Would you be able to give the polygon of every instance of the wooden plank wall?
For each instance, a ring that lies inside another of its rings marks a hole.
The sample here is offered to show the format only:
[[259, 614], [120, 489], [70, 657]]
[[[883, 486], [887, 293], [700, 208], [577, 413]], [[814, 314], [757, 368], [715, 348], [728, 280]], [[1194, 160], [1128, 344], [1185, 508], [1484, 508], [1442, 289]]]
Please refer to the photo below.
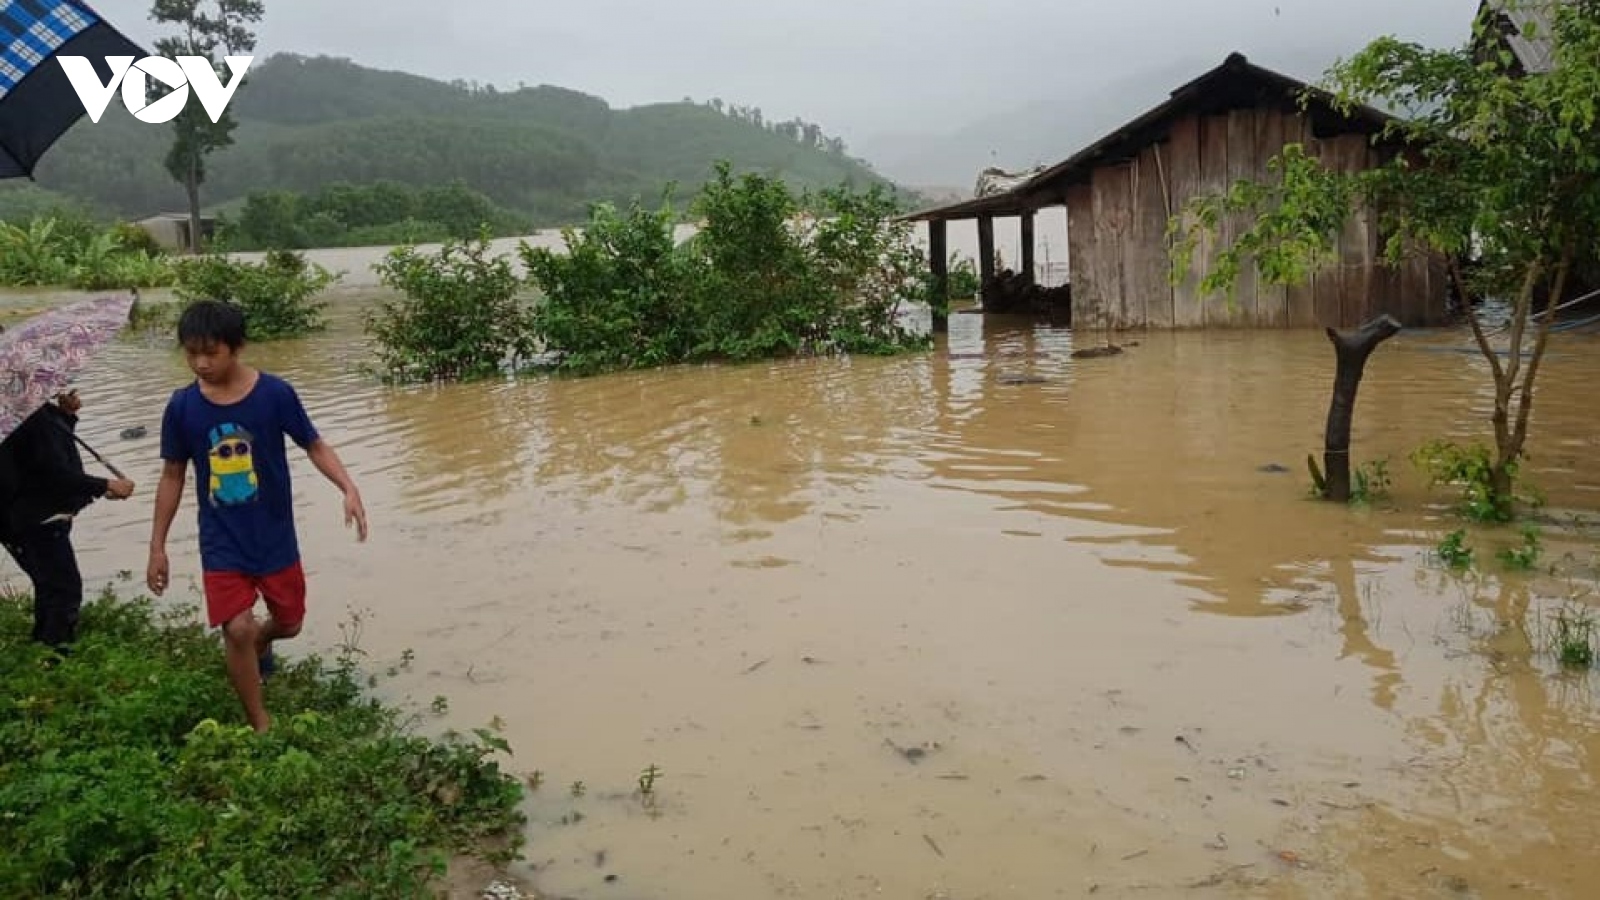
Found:
[[1367, 210], [1351, 217], [1340, 235], [1333, 260], [1305, 282], [1289, 288], [1265, 284], [1247, 259], [1230, 305], [1224, 295], [1200, 296], [1199, 283], [1219, 242], [1231, 242], [1249, 226], [1248, 216], [1230, 217], [1221, 224], [1218, 240], [1201, 237], [1186, 277], [1173, 285], [1166, 221], [1196, 195], [1224, 192], [1237, 180], [1271, 178], [1268, 165], [1286, 143], [1299, 142], [1331, 168], [1349, 172], [1377, 165], [1380, 160], [1361, 134], [1315, 139], [1305, 117], [1264, 108], [1178, 120], [1164, 142], [1144, 150], [1134, 160], [1094, 170], [1088, 183], [1068, 188], [1068, 243], [1075, 321], [1086, 328], [1307, 327], [1355, 327], [1380, 312], [1392, 313], [1410, 326], [1441, 323], [1446, 291], [1439, 259], [1418, 253], [1399, 269], [1388, 268], [1383, 259], [1385, 244], [1376, 215]]
[[[1174, 124], [1165, 148], [1167, 153], [1163, 162], [1174, 212], [1181, 212], [1188, 200], [1201, 192], [1200, 177], [1201, 131], [1199, 118], [1187, 117]], [[1196, 328], [1204, 325], [1202, 300], [1199, 291], [1199, 283], [1208, 271], [1207, 262], [1212, 251], [1210, 239], [1203, 236], [1193, 252], [1188, 272], [1173, 288], [1173, 327], [1178, 328]], [[1192, 221], [1192, 216], [1184, 215], [1185, 225]]]
[[[1373, 290], [1377, 287], [1372, 276], [1376, 235], [1370, 224], [1370, 216], [1363, 210], [1358, 210], [1347, 219], [1339, 241], [1340, 274], [1339, 309], [1335, 327], [1351, 327], [1366, 320], [1374, 304]], [[1330, 158], [1325, 164], [1331, 169], [1347, 173], [1356, 173], [1366, 167], [1368, 154], [1367, 139], [1360, 135], [1343, 135], [1328, 141]]]
[[1170, 213], [1163, 146], [1156, 145], [1145, 149], [1134, 163], [1133, 205], [1134, 215], [1130, 245], [1132, 252], [1128, 262], [1130, 296], [1136, 309], [1142, 306], [1142, 324], [1148, 328], [1171, 329], [1174, 323], [1174, 290], [1170, 278], [1171, 264], [1168, 249], [1167, 229]]
[[1122, 329], [1144, 324], [1131, 318], [1126, 263], [1131, 254], [1128, 246], [1133, 205], [1131, 168], [1128, 164], [1103, 167], [1094, 172], [1091, 182], [1096, 252], [1092, 265], [1100, 295], [1099, 318], [1092, 320], [1103, 327]]
[[1072, 293], [1072, 311], [1074, 327], [1093, 327], [1098, 324], [1102, 302], [1101, 289], [1091, 266], [1098, 256], [1095, 238], [1093, 195], [1088, 185], [1079, 184], [1068, 187], [1065, 200], [1068, 213], [1068, 252], [1069, 274]]

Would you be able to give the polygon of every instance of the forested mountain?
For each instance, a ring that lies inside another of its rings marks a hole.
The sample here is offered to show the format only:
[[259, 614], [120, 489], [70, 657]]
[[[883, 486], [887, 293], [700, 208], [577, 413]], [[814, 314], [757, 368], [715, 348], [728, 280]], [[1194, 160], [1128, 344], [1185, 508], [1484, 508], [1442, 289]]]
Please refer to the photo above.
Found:
[[[251, 192], [263, 190], [314, 191], [329, 184], [392, 181], [414, 186], [438, 185], [458, 179], [508, 209], [547, 225], [582, 219], [586, 203], [642, 195], [651, 202], [668, 182], [678, 181], [682, 198], [709, 177], [714, 160], [727, 158], [736, 168], [781, 175], [797, 186], [866, 185], [885, 181], [813, 124], [762, 122], [759, 111], [691, 101], [615, 110], [600, 98], [553, 86], [500, 90], [368, 68], [343, 59], [282, 54], [257, 62], [229, 108], [240, 121], [235, 145], [210, 156], [201, 202], [208, 208], [233, 205]], [[183, 192], [161, 166], [171, 139], [171, 128], [138, 122], [114, 101], [98, 124], [83, 118], [48, 154], [36, 173], [38, 186], [91, 204], [108, 213], [132, 217], [186, 208]]]

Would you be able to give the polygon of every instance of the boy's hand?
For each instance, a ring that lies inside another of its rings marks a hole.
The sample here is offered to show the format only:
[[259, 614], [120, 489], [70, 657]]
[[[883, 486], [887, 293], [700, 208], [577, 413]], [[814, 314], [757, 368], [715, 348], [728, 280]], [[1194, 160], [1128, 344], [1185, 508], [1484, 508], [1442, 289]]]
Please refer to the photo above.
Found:
[[147, 570], [147, 586], [158, 597], [162, 595], [168, 583], [169, 571], [168, 559], [164, 549], [151, 548]]
[[348, 528], [353, 523], [357, 526], [358, 541], [365, 542], [368, 534], [368, 529], [365, 510], [359, 492], [353, 489], [344, 495], [344, 505], [345, 523]]
[[106, 494], [107, 498], [117, 500], [127, 499], [133, 493], [135, 486], [132, 481], [123, 478], [109, 479]]

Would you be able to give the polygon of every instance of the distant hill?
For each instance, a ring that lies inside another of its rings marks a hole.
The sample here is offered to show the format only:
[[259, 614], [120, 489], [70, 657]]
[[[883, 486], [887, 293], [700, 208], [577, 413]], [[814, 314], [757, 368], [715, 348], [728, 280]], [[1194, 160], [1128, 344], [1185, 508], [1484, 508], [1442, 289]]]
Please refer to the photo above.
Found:
[[[234, 146], [211, 155], [201, 201], [207, 209], [235, 206], [248, 192], [267, 189], [310, 191], [338, 182], [361, 183], [386, 179], [420, 187], [459, 180], [542, 226], [580, 220], [588, 202], [642, 196], [652, 203], [669, 182], [678, 182], [680, 202], [711, 175], [713, 161], [727, 158], [736, 168], [781, 176], [798, 188], [889, 183], [863, 162], [847, 155], [842, 144], [803, 122], [765, 123], [750, 111], [686, 102], [614, 110], [601, 98], [550, 85], [503, 91], [365, 67], [345, 59], [281, 54], [257, 62], [230, 108], [240, 122]], [[138, 122], [114, 101], [98, 124], [83, 118], [46, 156], [36, 173], [37, 187], [131, 218], [187, 207], [183, 191], [161, 166], [170, 142], [170, 128]]]

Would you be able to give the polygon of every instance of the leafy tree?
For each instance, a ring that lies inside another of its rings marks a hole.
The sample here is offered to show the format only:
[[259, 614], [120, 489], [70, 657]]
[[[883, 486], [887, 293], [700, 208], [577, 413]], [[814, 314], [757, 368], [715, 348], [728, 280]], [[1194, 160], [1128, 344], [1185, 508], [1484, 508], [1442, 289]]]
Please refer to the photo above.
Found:
[[1400, 112], [1382, 136], [1406, 149], [1386, 165], [1360, 173], [1329, 172], [1299, 144], [1288, 146], [1272, 163], [1277, 177], [1271, 183], [1241, 182], [1222, 195], [1197, 198], [1174, 228], [1183, 234], [1174, 254], [1182, 269], [1197, 240], [1226, 215], [1245, 211], [1258, 215], [1253, 225], [1218, 254], [1201, 287], [1208, 291], [1226, 291], [1251, 257], [1262, 278], [1277, 285], [1301, 281], [1326, 259], [1347, 217], [1360, 205], [1379, 211], [1389, 259], [1424, 250], [1448, 257], [1455, 281], [1464, 294], [1506, 298], [1512, 303], [1505, 354], [1495, 351], [1477, 309], [1466, 303], [1472, 334], [1493, 375], [1495, 455], [1486, 476], [1488, 518], [1507, 520], [1514, 514], [1514, 476], [1525, 446], [1535, 389], [1556, 306], [1574, 271], [1600, 251], [1600, 0], [1567, 0], [1561, 3], [1503, 0], [1502, 8], [1530, 7], [1550, 22], [1549, 33], [1523, 33], [1532, 40], [1550, 42], [1554, 64], [1547, 70], [1527, 71], [1498, 38], [1493, 14], [1479, 17], [1470, 40], [1455, 48], [1433, 49], [1383, 36], [1327, 72], [1326, 86], [1344, 110], [1362, 104]]
[[[224, 84], [233, 77], [223, 58], [253, 51], [256, 37], [245, 25], [259, 21], [264, 11], [262, 0], [155, 0], [151, 13], [152, 20], [178, 27], [181, 33], [155, 41], [157, 53], [166, 57], [193, 56], [209, 58]], [[189, 201], [191, 250], [197, 253], [201, 250], [200, 204], [199, 191], [206, 178], [205, 158], [216, 150], [232, 145], [237, 122], [227, 109], [213, 122], [196, 93], [191, 90], [186, 106], [173, 121], [174, 141], [163, 162], [168, 173], [185, 188]]]

